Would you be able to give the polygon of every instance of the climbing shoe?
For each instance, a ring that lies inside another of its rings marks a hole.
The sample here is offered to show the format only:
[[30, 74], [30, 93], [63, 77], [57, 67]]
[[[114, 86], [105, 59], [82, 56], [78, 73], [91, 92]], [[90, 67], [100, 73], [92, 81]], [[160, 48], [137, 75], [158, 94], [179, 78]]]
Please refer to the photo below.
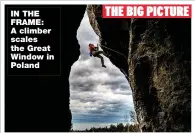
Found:
[[106, 68], [105, 64], [104, 66], [103, 64], [102, 67]]

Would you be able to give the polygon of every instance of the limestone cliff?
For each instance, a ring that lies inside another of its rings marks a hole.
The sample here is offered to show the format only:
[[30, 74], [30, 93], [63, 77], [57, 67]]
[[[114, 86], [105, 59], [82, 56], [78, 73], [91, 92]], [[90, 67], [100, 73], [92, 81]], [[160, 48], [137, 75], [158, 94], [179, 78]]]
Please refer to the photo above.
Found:
[[191, 131], [191, 19], [103, 19], [101, 15], [101, 5], [88, 5], [87, 9], [90, 22], [95, 32], [100, 38], [100, 43], [104, 51], [110, 55], [109, 57], [112, 63], [118, 67], [128, 78], [133, 94], [133, 98], [139, 124], [142, 131]]

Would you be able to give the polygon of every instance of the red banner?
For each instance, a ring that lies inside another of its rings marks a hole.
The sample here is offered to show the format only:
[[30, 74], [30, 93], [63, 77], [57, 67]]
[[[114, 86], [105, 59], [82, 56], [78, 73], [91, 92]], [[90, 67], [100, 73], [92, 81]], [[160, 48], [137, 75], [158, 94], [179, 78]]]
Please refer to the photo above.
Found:
[[192, 5], [190, 4], [129, 4], [127, 5], [103, 5], [102, 10], [103, 19], [104, 18], [191, 18], [192, 16]]

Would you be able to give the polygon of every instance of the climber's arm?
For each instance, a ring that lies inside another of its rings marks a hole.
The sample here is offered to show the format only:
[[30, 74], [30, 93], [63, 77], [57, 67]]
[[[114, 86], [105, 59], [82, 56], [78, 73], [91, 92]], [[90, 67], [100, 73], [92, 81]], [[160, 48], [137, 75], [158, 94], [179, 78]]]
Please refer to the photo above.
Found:
[[97, 42], [97, 49], [99, 52], [99, 44]]

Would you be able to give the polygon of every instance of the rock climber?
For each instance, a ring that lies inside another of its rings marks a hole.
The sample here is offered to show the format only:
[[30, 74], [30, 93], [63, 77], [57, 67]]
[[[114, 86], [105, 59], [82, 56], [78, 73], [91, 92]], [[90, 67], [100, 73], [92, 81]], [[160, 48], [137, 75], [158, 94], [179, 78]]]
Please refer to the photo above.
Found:
[[99, 51], [99, 48], [94, 46], [94, 44], [90, 43], [89, 44], [89, 49], [90, 53], [89, 54], [92, 58], [92, 54], [94, 57], [97, 57], [101, 59], [102, 68], [103, 67], [107, 68], [106, 67], [104, 64], [104, 60], [102, 56], [100, 54], [106, 55], [105, 54], [103, 51]]

